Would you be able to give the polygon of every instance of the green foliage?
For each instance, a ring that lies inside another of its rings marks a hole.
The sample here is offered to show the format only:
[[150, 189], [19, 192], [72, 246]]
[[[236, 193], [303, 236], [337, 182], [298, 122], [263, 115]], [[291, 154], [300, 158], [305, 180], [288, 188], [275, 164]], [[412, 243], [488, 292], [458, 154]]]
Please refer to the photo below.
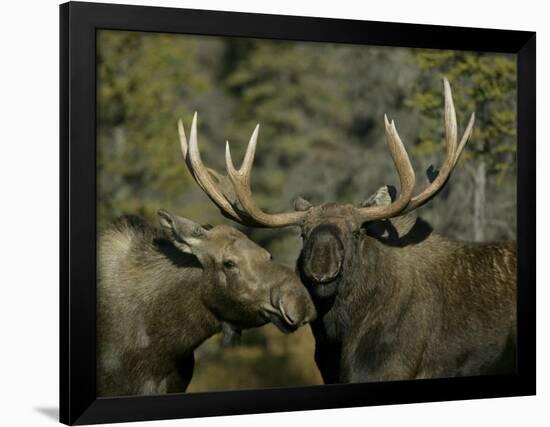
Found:
[[[260, 197], [264, 191], [270, 194], [281, 194], [286, 184], [285, 173], [272, 168], [262, 168], [263, 165], [283, 165], [287, 168], [294, 167], [313, 146], [320, 147], [324, 150], [336, 149], [335, 145], [342, 139], [342, 131], [349, 126], [350, 116], [344, 93], [339, 86], [345, 70], [340, 63], [333, 61], [330, 45], [315, 45], [287, 42], [264, 41], [252, 45], [228, 76], [226, 82], [228, 90], [235, 96], [240, 98], [237, 109], [237, 115], [240, 119], [238, 128], [228, 128], [228, 135], [240, 135], [243, 129], [252, 129], [256, 122], [261, 123], [261, 141], [259, 145], [256, 163], [257, 169], [261, 175], [257, 175], [257, 189]], [[244, 150], [246, 140], [241, 138], [240, 149]]]
[[[212, 96], [214, 79], [212, 57], [204, 57], [205, 52], [214, 53], [221, 43], [214, 40], [198, 40], [184, 36], [128, 32], [100, 31], [98, 38], [98, 199], [100, 224], [107, 223], [120, 214], [129, 212], [136, 213], [152, 218], [159, 207], [171, 205], [181, 199], [186, 190], [194, 185], [182, 162], [177, 143], [176, 120], [181, 117], [186, 123], [190, 122], [193, 110], [204, 110], [202, 102]], [[210, 138], [217, 136], [210, 127], [202, 128], [201, 135], [203, 149], [208, 151]], [[208, 109], [209, 115], [202, 114], [201, 118], [216, 114], [216, 109]]]
[[[440, 81], [444, 75], [451, 82], [459, 129], [464, 129], [472, 111], [477, 113], [473, 136], [467, 145], [460, 166], [470, 174], [458, 182], [464, 187], [462, 203], [466, 202], [471, 215], [468, 228], [461, 234], [470, 239], [479, 239], [501, 233], [508, 237], [515, 236], [515, 209], [510, 209], [509, 199], [515, 199], [516, 153], [516, 69], [515, 56], [509, 55], [454, 51], [415, 50], [414, 59], [421, 72], [415, 86], [415, 94], [407, 100], [407, 104], [421, 113], [421, 127], [415, 153], [433, 158], [432, 162], [437, 164], [437, 153], [443, 151], [443, 99]], [[455, 229], [464, 225], [450, 217], [446, 224], [428, 213], [428, 218], [444, 228]], [[456, 171], [453, 177], [453, 185], [457, 180]], [[506, 221], [502, 221], [503, 216], [507, 217]]]
[[421, 71], [419, 80], [415, 87], [415, 95], [408, 100], [407, 104], [421, 112], [422, 127], [417, 148], [417, 152], [427, 154], [442, 149], [443, 139], [443, 100], [441, 86], [441, 77], [446, 76], [451, 82], [459, 126], [464, 129], [472, 111], [476, 112], [476, 121], [473, 138], [468, 144], [465, 157], [482, 157], [488, 163], [491, 173], [499, 173], [516, 174], [516, 68], [515, 57], [511, 55], [490, 55], [474, 52], [417, 50], [413, 56]]

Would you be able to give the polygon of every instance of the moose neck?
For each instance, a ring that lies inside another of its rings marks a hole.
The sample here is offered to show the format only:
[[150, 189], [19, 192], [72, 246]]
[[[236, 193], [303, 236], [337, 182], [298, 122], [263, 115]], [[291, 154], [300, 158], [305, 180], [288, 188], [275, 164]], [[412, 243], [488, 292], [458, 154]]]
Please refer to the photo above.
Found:
[[[407, 290], [403, 288], [403, 282], [409, 285], [410, 281], [400, 281], [398, 272], [403, 267], [399, 261], [401, 254], [398, 252], [407, 252], [406, 248], [388, 246], [369, 236], [362, 235], [357, 255], [353, 260], [354, 264], [352, 268], [357, 272], [357, 278], [350, 292], [350, 298], [355, 298], [360, 291], [363, 294], [362, 299], [365, 303], [362, 307], [362, 311], [373, 311], [373, 308], [388, 307], [399, 290], [406, 292]], [[407, 274], [403, 270], [402, 274]]]
[[191, 352], [209, 337], [221, 331], [221, 323], [205, 305], [202, 298], [203, 288], [209, 285], [212, 279], [201, 267], [187, 267], [171, 266], [164, 270], [164, 291], [157, 296], [154, 306], [159, 307], [164, 307], [164, 311], [172, 314], [168, 316], [159, 316], [153, 313], [150, 319], [153, 332], [165, 337], [163, 341], [169, 352], [186, 353]]
[[[363, 318], [366, 312], [381, 307], [387, 307], [399, 284], [392, 277], [391, 268], [397, 268], [396, 264], [391, 267], [391, 260], [396, 258], [394, 252], [400, 249], [385, 246], [375, 239], [365, 235], [362, 235], [352, 241], [342, 267], [342, 271], [335, 282], [336, 292], [329, 298], [314, 298], [319, 318], [314, 324], [314, 333], [323, 339], [333, 343], [342, 343], [353, 328], [354, 318]], [[362, 301], [361, 307], [353, 302], [358, 300]]]

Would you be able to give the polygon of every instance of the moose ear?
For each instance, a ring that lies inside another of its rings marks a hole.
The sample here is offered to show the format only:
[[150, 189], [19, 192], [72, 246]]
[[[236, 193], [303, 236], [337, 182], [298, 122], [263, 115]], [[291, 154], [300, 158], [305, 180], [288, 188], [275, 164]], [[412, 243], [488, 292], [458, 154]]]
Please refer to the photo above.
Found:
[[301, 197], [297, 197], [294, 201], [294, 207], [295, 211], [306, 211], [313, 206], [312, 205], [309, 201], [308, 201], [304, 199]]
[[198, 224], [190, 220], [174, 215], [163, 209], [158, 210], [159, 221], [161, 225], [175, 245], [184, 252], [189, 253], [193, 253], [193, 248], [197, 246], [202, 241], [207, 237], [207, 231]]
[[396, 196], [396, 188], [390, 185], [385, 186], [381, 187], [372, 195], [367, 199], [360, 204], [360, 207], [381, 206], [386, 206], [390, 205]]

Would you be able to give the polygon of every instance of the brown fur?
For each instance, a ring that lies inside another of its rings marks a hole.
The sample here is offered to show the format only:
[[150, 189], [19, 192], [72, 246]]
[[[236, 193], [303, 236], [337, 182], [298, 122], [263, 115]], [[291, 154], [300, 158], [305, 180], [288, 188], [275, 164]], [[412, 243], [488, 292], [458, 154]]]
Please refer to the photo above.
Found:
[[[435, 234], [425, 222], [410, 215], [390, 221], [362, 224], [353, 216], [354, 209], [348, 205], [328, 204], [308, 209], [308, 217], [303, 227], [304, 245], [298, 264], [302, 279], [312, 294], [318, 310], [318, 319], [311, 324], [316, 340], [316, 361], [326, 382], [374, 381], [489, 374], [515, 372], [516, 312], [516, 251], [514, 242], [474, 243], [448, 240]], [[315, 278], [320, 276], [336, 278], [325, 283], [318, 282]], [[333, 248], [343, 245], [340, 257]]]
[[[249, 240], [233, 227], [219, 226], [205, 232], [199, 243], [192, 243], [184, 247], [184, 241], [193, 235], [178, 234], [184, 225], [199, 226], [177, 216], [172, 218], [177, 226], [166, 234], [135, 217], [123, 217], [100, 237], [98, 251], [99, 260], [97, 302], [98, 348], [98, 396], [147, 394], [185, 391], [193, 372], [193, 350], [211, 335], [221, 331], [222, 325], [229, 325], [232, 330], [260, 326], [271, 320], [285, 331], [294, 329], [316, 315], [310, 298], [294, 273], [285, 267], [272, 262], [269, 253]], [[222, 266], [229, 256], [237, 266], [229, 270]], [[294, 323], [289, 324], [288, 315]], [[285, 316], [278, 311], [284, 309]], [[191, 248], [192, 253], [184, 253]]]

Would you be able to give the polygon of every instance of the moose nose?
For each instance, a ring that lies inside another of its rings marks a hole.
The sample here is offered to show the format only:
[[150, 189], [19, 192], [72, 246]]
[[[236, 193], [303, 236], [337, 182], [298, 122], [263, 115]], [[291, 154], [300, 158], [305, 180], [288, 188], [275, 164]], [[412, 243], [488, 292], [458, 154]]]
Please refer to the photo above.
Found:
[[305, 316], [303, 320], [303, 324], [311, 322], [317, 319], [317, 312], [315, 306], [308, 293], [308, 297], [306, 305], [306, 311]]
[[324, 284], [328, 283], [332, 281], [338, 276], [339, 270], [336, 270], [335, 272], [327, 274], [320, 273], [314, 272], [309, 272], [312, 280], [318, 284]]
[[304, 307], [299, 307], [294, 304], [287, 304], [289, 303], [280, 306], [279, 308], [286, 322], [290, 325], [295, 327], [299, 327], [304, 325], [316, 319], [316, 311], [312, 303]]
[[338, 236], [338, 231], [333, 225], [322, 225], [317, 227], [312, 231], [301, 256], [301, 270], [308, 282], [322, 285], [334, 281], [339, 275], [342, 269], [344, 258], [344, 249], [342, 241]]
[[278, 292], [275, 296], [275, 304], [284, 320], [289, 325], [295, 327], [299, 327], [315, 319], [317, 314], [314, 305], [305, 288], [300, 283], [300, 288], [298, 292]]
[[[288, 304], [281, 304], [279, 305], [279, 309], [285, 320], [289, 325], [296, 326], [301, 326], [302, 319], [301, 321], [300, 317], [300, 315], [295, 308], [291, 308], [291, 304], [286, 303]], [[285, 310], [285, 305], [287, 306]]]

